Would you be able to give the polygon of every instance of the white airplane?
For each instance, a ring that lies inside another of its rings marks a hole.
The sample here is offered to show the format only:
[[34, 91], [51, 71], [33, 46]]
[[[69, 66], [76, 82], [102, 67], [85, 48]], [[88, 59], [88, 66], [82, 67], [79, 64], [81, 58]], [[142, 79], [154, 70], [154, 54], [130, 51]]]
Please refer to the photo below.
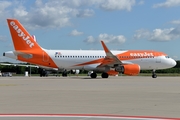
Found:
[[8, 19], [7, 20], [15, 50], [14, 51], [10, 51], [3, 53], [3, 56], [9, 57], [14, 59], [33, 64], [50, 68], [70, 70], [78, 70], [83, 69], [89, 71], [94, 71], [90, 74], [91, 78], [96, 78], [97, 76], [96, 72], [102, 72], [102, 78], [108, 78], [109, 75], [115, 75], [121, 73], [128, 75], [138, 75], [141, 70], [152, 70], [152, 77], [155, 78], [157, 77], [155, 70], [161, 69], [165, 69], [170, 68], [176, 65], [176, 61], [171, 58], [166, 54], [162, 52], [155, 51], [149, 50], [140, 50], [112, 51], [109, 50], [103, 41], [101, 41], [104, 50], [49, 50], [45, 49], [38, 45], [38, 43], [34, 41], [34, 39], [26, 30], [20, 23], [17, 19]]

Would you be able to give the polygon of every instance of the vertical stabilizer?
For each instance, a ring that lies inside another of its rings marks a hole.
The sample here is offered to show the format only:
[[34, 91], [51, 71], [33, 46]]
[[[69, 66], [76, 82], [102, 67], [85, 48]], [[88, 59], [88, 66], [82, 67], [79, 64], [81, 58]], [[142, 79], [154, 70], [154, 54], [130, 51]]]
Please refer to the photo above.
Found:
[[14, 46], [15, 51], [13, 51], [13, 53], [16, 57], [16, 59], [21, 61], [28, 62], [30, 63], [44, 66], [49, 67], [57, 68], [57, 66], [54, 62], [53, 60], [49, 55], [47, 51], [47, 50], [41, 48], [35, 40], [35, 37], [32, 37], [27, 31], [21, 24], [18, 20], [14, 19], [7, 19], [7, 20], [11, 35]]
[[15, 50], [26, 50], [41, 49], [41, 47], [37, 44], [32, 37], [21, 24], [18, 20], [14, 19], [7, 19], [8, 24], [10, 31], [11, 35]]

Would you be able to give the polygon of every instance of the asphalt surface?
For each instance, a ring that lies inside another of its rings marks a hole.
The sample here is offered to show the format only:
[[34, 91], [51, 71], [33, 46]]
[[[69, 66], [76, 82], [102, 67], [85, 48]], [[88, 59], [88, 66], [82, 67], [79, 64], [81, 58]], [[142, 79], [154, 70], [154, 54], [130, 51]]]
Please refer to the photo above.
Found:
[[[72, 114], [95, 115], [99, 114], [108, 115], [133, 116], [159, 117], [172, 118], [180, 118], [180, 77], [159, 77], [155, 79], [148, 77], [141, 77], [137, 76], [133, 77], [127, 76], [111, 77], [107, 79], [103, 79], [99, 77], [96, 79], [91, 79], [87, 76], [72, 76], [70, 77], [0, 77], [0, 114], [55, 114]], [[80, 118], [66, 118], [67, 119], [80, 120]], [[92, 118], [87, 120], [96, 120]], [[4, 118], [5, 120], [9, 120], [8, 118]], [[12, 118], [15, 119], [22, 119], [20, 118]], [[55, 119], [60, 119], [58, 118], [52, 118]], [[87, 119], [86, 117], [83, 119]]]

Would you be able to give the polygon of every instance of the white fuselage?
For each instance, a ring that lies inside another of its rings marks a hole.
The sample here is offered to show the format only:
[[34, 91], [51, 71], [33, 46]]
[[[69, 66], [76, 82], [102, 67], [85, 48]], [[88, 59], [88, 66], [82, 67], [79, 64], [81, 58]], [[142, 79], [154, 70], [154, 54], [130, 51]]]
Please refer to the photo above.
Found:
[[[79, 66], [75, 66], [75, 65], [84, 63], [102, 58], [103, 58], [106, 56], [104, 51], [102, 50], [45, 50], [48, 54], [53, 60], [59, 68], [72, 69], [82, 69], [86, 66], [88, 66], [90, 69], [92, 65], [92, 68], [93, 68], [100, 64], [100, 63], [91, 64], [91, 65]], [[176, 65], [176, 63], [173, 59], [166, 56], [156, 56], [158, 57], [140, 58], [126, 60], [121, 61], [125, 64], [138, 64], [142, 70], [164, 69], [172, 67]], [[127, 51], [110, 51], [115, 55], [120, 54], [125, 52]], [[128, 55], [123, 57], [127, 57], [128, 59]], [[54, 53], [58, 52], [57, 53], [57, 54]], [[48, 59], [47, 60], [48, 62]]]

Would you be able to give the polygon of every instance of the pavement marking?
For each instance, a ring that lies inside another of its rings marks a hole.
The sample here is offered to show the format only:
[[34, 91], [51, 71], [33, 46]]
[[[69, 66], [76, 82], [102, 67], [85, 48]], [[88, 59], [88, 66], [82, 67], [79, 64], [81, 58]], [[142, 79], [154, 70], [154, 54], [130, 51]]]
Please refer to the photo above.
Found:
[[180, 120], [180, 118], [169, 118], [159, 117], [143, 116], [128, 116], [118, 115], [114, 115], [98, 114], [0, 114], [0, 118], [6, 118], [10, 117], [19, 118], [25, 117], [26, 118], [42, 118], [46, 117], [51, 118], [84, 118], [99, 119], [106, 119], [111, 120], [109, 119], [130, 120]]

